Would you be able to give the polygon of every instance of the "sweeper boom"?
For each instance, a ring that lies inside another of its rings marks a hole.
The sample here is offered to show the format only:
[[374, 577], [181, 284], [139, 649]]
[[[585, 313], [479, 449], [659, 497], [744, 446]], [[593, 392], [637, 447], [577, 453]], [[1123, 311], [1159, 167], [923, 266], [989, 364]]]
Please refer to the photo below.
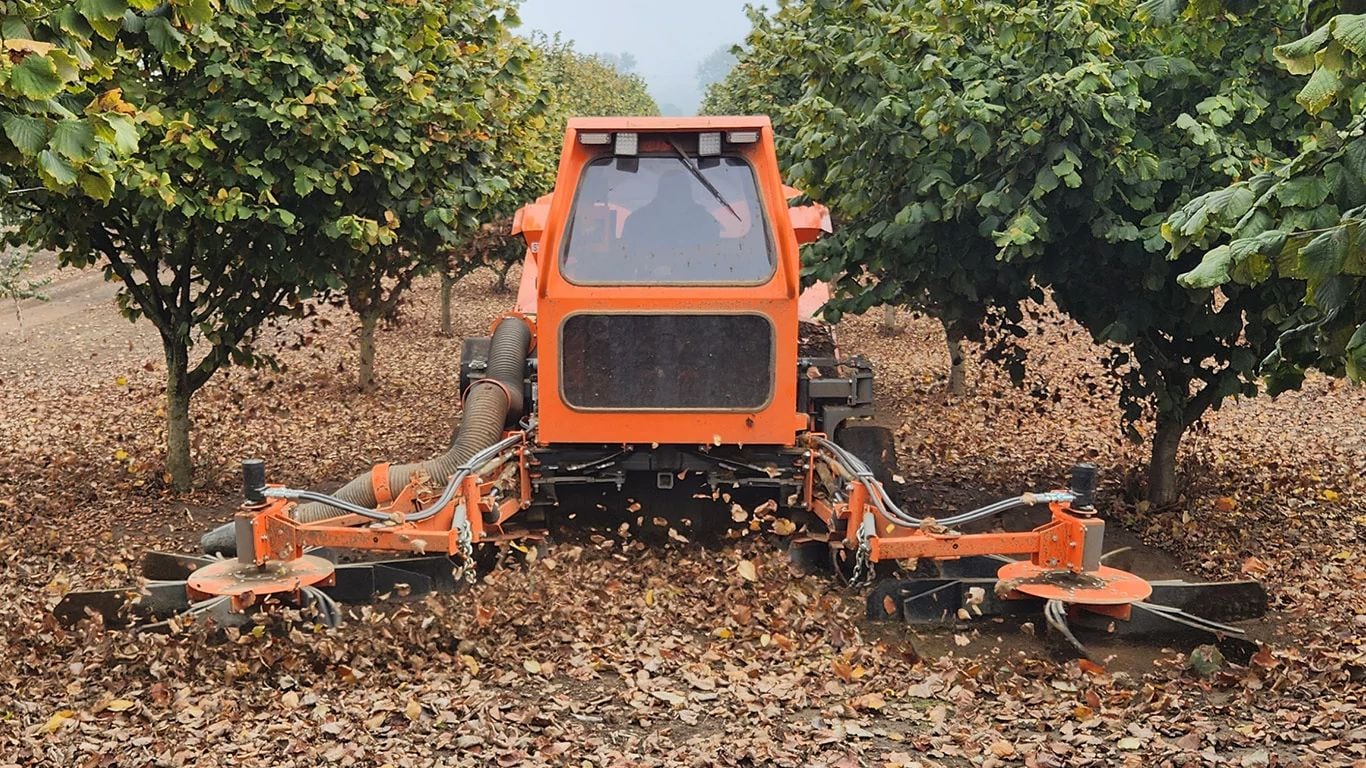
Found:
[[[331, 495], [270, 484], [261, 460], [244, 462], [244, 502], [233, 523], [205, 537], [206, 549], [230, 558], [153, 555], [151, 581], [135, 600], [120, 591], [68, 596], [57, 613], [74, 621], [93, 608], [112, 620], [129, 611], [155, 616], [185, 611], [237, 611], [271, 599], [311, 603], [330, 621], [341, 618], [337, 604], [395, 591], [417, 593], [474, 577], [475, 551], [495, 544], [543, 538], [563, 509], [582, 513], [651, 498], [672, 505], [708, 503], [724, 494], [789, 518], [803, 528], [801, 547], [827, 549], [844, 579], [862, 584], [898, 561], [944, 562], [932, 577], [883, 580], [868, 603], [876, 618], [931, 619], [1035, 609], [1070, 639], [1065, 617], [1085, 614], [1122, 625], [1140, 616], [1217, 633], [1238, 633], [1220, 622], [1256, 614], [1266, 602], [1254, 585], [1157, 585], [1164, 596], [1184, 606], [1196, 598], [1224, 609], [1206, 618], [1148, 601], [1155, 585], [1102, 563], [1104, 523], [1094, 512], [1095, 468], [1074, 467], [1070, 488], [1017, 497], [934, 521], [900, 508], [886, 488], [895, 457], [890, 431], [872, 422], [872, 367], [863, 359], [839, 355], [829, 330], [814, 317], [827, 296], [823, 285], [802, 290], [798, 248], [831, 229], [826, 209], [814, 204], [788, 205], [800, 195], [781, 181], [767, 117], [575, 119], [568, 124], [554, 192], [519, 210], [512, 229], [528, 243], [515, 310], [495, 322], [490, 336], [465, 341], [459, 372], [464, 414], [449, 451], [424, 463], [377, 465]], [[965, 533], [964, 527], [1029, 504], [1047, 506], [1050, 520], [1030, 532]], [[401, 554], [390, 560], [339, 565], [314, 551], [369, 550]], [[728, 506], [712, 504], [706, 514], [726, 520]], [[1210, 599], [1218, 589], [1232, 589], [1239, 599]]]

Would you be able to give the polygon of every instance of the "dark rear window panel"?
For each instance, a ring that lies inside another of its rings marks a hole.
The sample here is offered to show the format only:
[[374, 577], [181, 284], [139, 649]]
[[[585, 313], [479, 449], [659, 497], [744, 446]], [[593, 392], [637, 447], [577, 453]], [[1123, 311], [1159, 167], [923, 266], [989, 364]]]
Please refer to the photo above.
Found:
[[567, 406], [583, 410], [616, 410], [757, 411], [771, 402], [774, 383], [774, 327], [766, 316], [755, 314], [582, 313], [569, 316], [561, 324], [560, 391]]

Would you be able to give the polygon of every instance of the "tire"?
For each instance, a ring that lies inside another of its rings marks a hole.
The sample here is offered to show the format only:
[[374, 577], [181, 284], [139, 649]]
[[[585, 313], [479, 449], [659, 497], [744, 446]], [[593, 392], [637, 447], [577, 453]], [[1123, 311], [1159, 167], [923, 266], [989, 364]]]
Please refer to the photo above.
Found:
[[864, 422], [846, 422], [837, 429], [834, 438], [834, 442], [855, 455], [871, 469], [876, 479], [889, 489], [893, 488], [893, 477], [899, 471], [894, 437], [890, 428]]

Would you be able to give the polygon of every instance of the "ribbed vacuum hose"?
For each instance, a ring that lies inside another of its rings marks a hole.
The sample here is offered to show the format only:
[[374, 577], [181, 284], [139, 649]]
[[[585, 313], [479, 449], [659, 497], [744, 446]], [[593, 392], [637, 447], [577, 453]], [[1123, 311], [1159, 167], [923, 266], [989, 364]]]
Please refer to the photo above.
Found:
[[[499, 440], [508, 421], [520, 417], [523, 408], [522, 395], [526, 363], [530, 342], [530, 329], [521, 319], [509, 317], [499, 323], [492, 336], [486, 377], [472, 384], [464, 402], [463, 414], [454, 443], [447, 452], [428, 461], [390, 466], [389, 471], [389, 487], [396, 493], [407, 485], [416, 473], [422, 473], [433, 486], [439, 487], [445, 484], [456, 469]], [[332, 495], [339, 499], [371, 509], [377, 505], [371, 474], [367, 472], [351, 481]], [[343, 510], [324, 504], [314, 502], [297, 505], [292, 516], [300, 522], [311, 523], [346, 514]]]

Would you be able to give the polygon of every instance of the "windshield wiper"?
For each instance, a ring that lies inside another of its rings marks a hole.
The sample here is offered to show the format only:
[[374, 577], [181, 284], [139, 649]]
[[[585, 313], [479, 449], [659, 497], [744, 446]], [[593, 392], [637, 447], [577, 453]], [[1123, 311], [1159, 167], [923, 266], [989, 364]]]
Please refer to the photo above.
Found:
[[713, 195], [716, 200], [726, 207], [738, 221], [743, 221], [742, 217], [725, 199], [716, 187], [708, 181], [674, 139], [668, 137], [667, 142], [690, 173]]

